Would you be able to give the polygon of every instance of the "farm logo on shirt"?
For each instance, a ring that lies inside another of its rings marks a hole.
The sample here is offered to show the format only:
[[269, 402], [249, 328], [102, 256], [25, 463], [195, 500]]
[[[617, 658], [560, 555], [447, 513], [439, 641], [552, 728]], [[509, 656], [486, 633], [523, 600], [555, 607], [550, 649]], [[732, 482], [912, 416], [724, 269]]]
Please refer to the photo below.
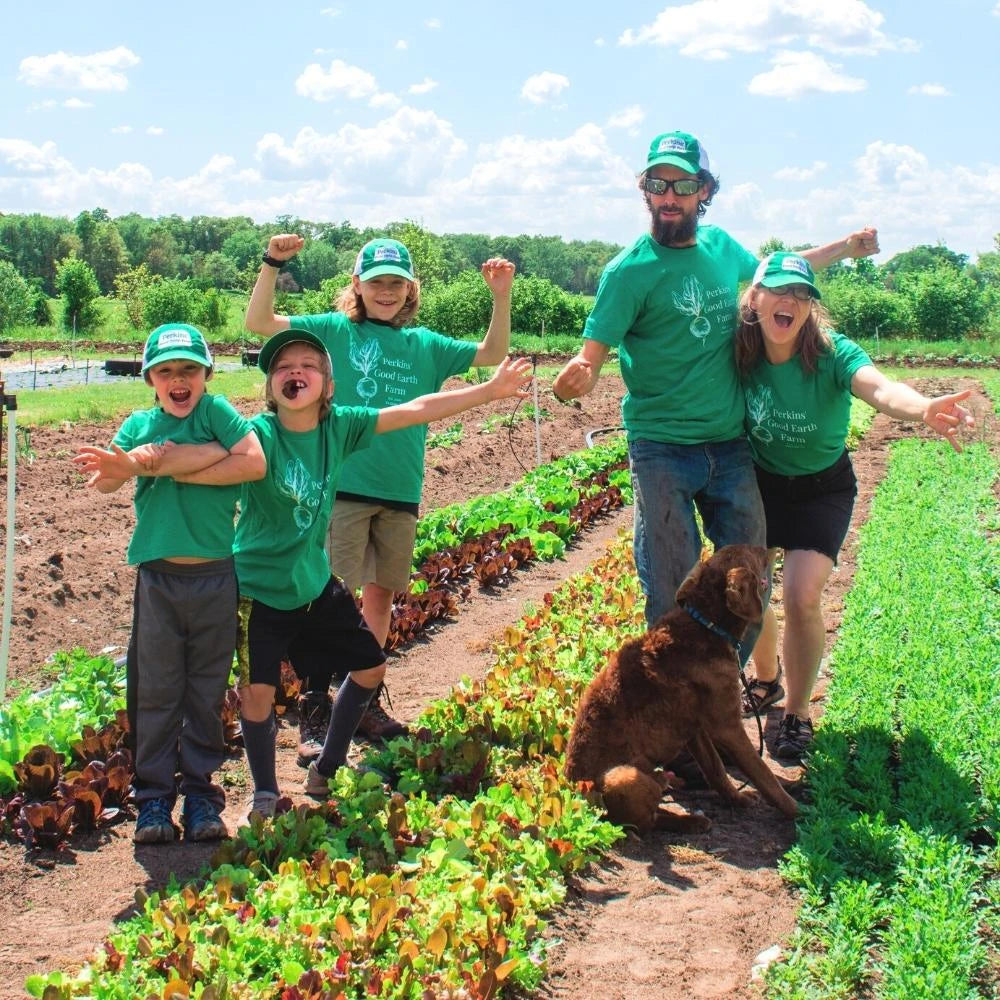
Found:
[[278, 488], [281, 493], [295, 502], [293, 513], [293, 519], [301, 535], [313, 524], [322, 494], [322, 484], [313, 480], [300, 459], [289, 459], [285, 466], [282, 479], [278, 484]]

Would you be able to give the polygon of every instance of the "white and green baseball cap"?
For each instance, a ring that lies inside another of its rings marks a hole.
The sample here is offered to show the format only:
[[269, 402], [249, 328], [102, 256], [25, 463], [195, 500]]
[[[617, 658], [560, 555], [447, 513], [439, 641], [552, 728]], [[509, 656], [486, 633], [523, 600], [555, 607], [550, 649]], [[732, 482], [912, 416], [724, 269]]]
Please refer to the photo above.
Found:
[[207, 344], [201, 332], [192, 325], [180, 323], [168, 323], [158, 327], [151, 332], [145, 344], [141, 371], [144, 375], [150, 367], [171, 360], [191, 360], [212, 369], [213, 361]]
[[794, 284], [803, 284], [809, 286], [815, 299], [821, 299], [821, 294], [815, 283], [815, 277], [812, 267], [806, 259], [798, 254], [790, 252], [776, 252], [761, 260], [752, 280], [752, 285], [761, 285], [766, 288], [774, 288]]
[[641, 173], [655, 166], [664, 164], [676, 167], [695, 175], [701, 170], [710, 171], [708, 154], [697, 138], [685, 132], [675, 131], [660, 134], [653, 139], [650, 145], [646, 164]]
[[258, 357], [258, 366], [265, 374], [269, 374], [271, 366], [275, 357], [282, 348], [291, 343], [300, 342], [307, 344], [323, 353], [330, 360], [329, 351], [322, 339], [310, 331], [289, 328], [273, 335], [263, 344]]
[[404, 244], [394, 239], [386, 238], [379, 238], [370, 241], [362, 248], [357, 257], [353, 273], [363, 282], [381, 275], [397, 275], [412, 281], [415, 280], [410, 254]]

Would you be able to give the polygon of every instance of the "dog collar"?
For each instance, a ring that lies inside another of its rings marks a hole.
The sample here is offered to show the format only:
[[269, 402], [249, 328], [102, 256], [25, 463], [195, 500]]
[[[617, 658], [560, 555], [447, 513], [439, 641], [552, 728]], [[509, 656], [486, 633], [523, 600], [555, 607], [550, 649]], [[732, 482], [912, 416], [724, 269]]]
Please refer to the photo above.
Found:
[[741, 651], [741, 641], [737, 639], [730, 633], [705, 617], [696, 608], [686, 605], [681, 605], [688, 615], [701, 625], [713, 633], [723, 638], [736, 650], [738, 655]]

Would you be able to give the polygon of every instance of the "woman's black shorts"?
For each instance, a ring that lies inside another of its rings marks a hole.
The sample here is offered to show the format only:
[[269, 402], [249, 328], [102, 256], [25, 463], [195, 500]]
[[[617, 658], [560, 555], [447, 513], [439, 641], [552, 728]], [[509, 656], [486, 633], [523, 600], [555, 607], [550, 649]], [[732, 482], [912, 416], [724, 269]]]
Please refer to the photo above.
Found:
[[835, 562], [847, 532], [857, 491], [857, 482], [849, 455], [846, 449], [840, 458], [825, 470], [816, 474], [797, 476], [778, 476], [756, 466], [757, 480], [765, 511], [768, 547], [789, 550], [808, 550], [822, 552]]

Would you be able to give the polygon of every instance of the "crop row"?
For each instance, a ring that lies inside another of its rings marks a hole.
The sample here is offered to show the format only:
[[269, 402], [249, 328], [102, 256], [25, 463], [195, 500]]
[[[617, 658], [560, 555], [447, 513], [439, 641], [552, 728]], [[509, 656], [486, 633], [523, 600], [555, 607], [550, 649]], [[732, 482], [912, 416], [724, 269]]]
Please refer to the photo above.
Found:
[[509, 985], [534, 990], [545, 973], [544, 913], [563, 901], [566, 877], [609, 848], [621, 831], [600, 819], [599, 809], [561, 775], [564, 744], [582, 688], [623, 636], [643, 628], [642, 608], [626, 540], [620, 540], [607, 555], [506, 631], [494, 669], [480, 682], [465, 680], [420, 717], [411, 733], [366, 760], [392, 777], [389, 793], [374, 774], [339, 770], [325, 806], [296, 808], [264, 823], [258, 818], [219, 848], [205, 881], [140, 896], [142, 912], [113, 931], [90, 964], [74, 977], [59, 971], [27, 980], [30, 994], [50, 1000], [84, 997], [106, 1000], [177, 996], [330, 1000], [365, 995], [393, 998], [495, 997]]
[[956, 457], [941, 443], [908, 440], [893, 447], [888, 475], [876, 494], [869, 522], [862, 528], [857, 572], [831, 659], [836, 673], [807, 773], [812, 803], [803, 810], [798, 843], [785, 860], [784, 873], [802, 892], [804, 902], [789, 961], [769, 970], [770, 995], [782, 997], [856, 997], [963, 1000], [996, 995], [997, 969], [990, 970], [988, 940], [1000, 930], [997, 835], [1000, 830], [1000, 743], [995, 722], [1000, 705], [1000, 552], [997, 545], [996, 463], [981, 444]]

